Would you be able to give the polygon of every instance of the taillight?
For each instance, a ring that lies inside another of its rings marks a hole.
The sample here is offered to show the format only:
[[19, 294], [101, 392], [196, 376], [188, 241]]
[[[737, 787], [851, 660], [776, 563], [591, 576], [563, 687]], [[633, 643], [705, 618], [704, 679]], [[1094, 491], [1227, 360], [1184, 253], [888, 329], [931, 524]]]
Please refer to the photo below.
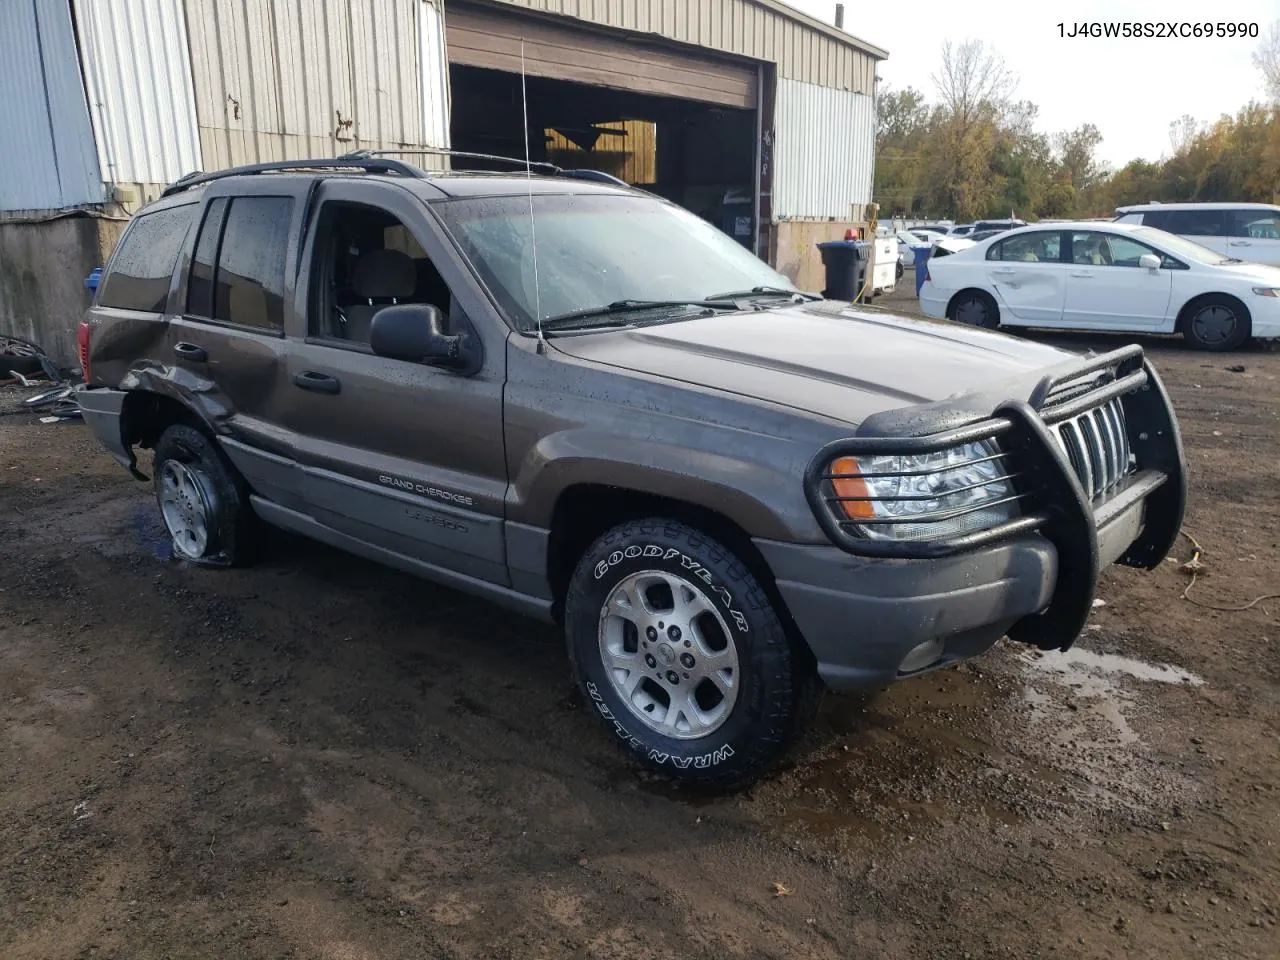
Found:
[[85, 384], [91, 381], [91, 373], [89, 356], [90, 336], [90, 325], [86, 322], [82, 321], [79, 325], [77, 332], [77, 341], [79, 357]]

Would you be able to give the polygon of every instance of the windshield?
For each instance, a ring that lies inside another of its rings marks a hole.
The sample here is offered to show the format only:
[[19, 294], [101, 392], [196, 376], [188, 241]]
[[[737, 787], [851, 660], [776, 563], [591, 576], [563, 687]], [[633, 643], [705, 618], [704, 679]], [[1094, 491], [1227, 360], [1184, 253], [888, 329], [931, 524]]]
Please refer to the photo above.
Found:
[[[526, 333], [534, 331], [539, 308], [542, 320], [628, 301], [701, 301], [724, 293], [767, 288], [794, 292], [793, 285], [731, 238], [691, 212], [651, 197], [613, 194], [547, 194], [533, 196], [533, 231], [527, 194], [440, 202], [433, 207], [517, 328]], [[537, 236], [537, 291], [531, 238]]]
[[1139, 227], [1131, 232], [1134, 237], [1161, 248], [1174, 256], [1200, 263], [1214, 265], [1222, 263], [1227, 259], [1220, 253], [1180, 236], [1150, 227]]

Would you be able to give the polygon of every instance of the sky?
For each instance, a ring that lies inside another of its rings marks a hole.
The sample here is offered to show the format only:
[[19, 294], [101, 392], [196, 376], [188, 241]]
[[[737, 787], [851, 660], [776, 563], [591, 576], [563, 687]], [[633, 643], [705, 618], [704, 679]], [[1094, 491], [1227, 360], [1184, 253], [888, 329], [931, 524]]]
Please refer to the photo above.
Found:
[[[1117, 168], [1138, 156], [1152, 161], [1170, 153], [1169, 124], [1185, 114], [1209, 122], [1263, 96], [1261, 72], [1250, 61], [1258, 39], [1061, 38], [1058, 23], [1070, 34], [1074, 22], [1257, 22], [1260, 34], [1280, 16], [1280, 0], [1224, 0], [1211, 4], [1198, 0], [1076, 0], [1063, 4], [970, 0], [845, 0], [845, 30], [889, 52], [889, 59], [878, 66], [882, 86], [899, 89], [910, 85], [936, 100], [931, 74], [936, 73], [944, 40], [979, 39], [1000, 53], [1019, 81], [1014, 96], [1040, 105], [1039, 128], [1047, 134], [1094, 122], [1104, 137], [1097, 156]], [[793, 6], [829, 23], [834, 19], [835, 0], [786, 0]]]

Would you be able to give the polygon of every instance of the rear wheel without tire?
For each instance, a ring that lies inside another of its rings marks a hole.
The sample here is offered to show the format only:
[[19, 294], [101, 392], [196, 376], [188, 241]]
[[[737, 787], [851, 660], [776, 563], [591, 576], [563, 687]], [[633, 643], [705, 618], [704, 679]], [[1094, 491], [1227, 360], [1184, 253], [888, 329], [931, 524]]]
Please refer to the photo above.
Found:
[[1243, 306], [1232, 298], [1218, 295], [1209, 295], [1195, 300], [1184, 309], [1181, 325], [1185, 340], [1194, 348], [1210, 351], [1224, 351], [1238, 349], [1250, 336], [1251, 319]]
[[948, 317], [951, 321], [988, 329], [996, 329], [1000, 322], [998, 306], [990, 295], [981, 290], [970, 290], [961, 292], [952, 302], [948, 311]]
[[249, 506], [247, 488], [208, 436], [197, 429], [183, 425], [173, 425], [166, 429], [155, 447], [155, 492], [165, 526], [172, 540], [175, 557], [195, 563], [213, 566], [242, 565], [251, 561], [256, 550], [258, 534], [257, 522]]
[[805, 650], [794, 648], [766, 594], [749, 570], [724, 546], [687, 525], [664, 519], [650, 519], [617, 526], [589, 548], [577, 566], [568, 589], [565, 623], [571, 663], [588, 705], [645, 766], [671, 779], [707, 787], [729, 788], [753, 781], [784, 753], [809, 723], [821, 688]]
[[900, 260], [896, 265], [896, 271], [895, 275], [897, 281], [901, 281], [904, 275], [905, 269]]

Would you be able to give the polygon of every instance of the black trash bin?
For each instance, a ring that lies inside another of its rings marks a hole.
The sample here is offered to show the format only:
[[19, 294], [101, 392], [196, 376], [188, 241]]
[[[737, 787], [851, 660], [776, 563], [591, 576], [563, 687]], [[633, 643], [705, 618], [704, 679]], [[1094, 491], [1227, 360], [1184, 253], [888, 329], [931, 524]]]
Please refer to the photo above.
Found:
[[817, 244], [821, 254], [826, 276], [826, 287], [822, 293], [826, 299], [852, 301], [863, 286], [867, 264], [867, 252], [854, 240], [835, 240]]

